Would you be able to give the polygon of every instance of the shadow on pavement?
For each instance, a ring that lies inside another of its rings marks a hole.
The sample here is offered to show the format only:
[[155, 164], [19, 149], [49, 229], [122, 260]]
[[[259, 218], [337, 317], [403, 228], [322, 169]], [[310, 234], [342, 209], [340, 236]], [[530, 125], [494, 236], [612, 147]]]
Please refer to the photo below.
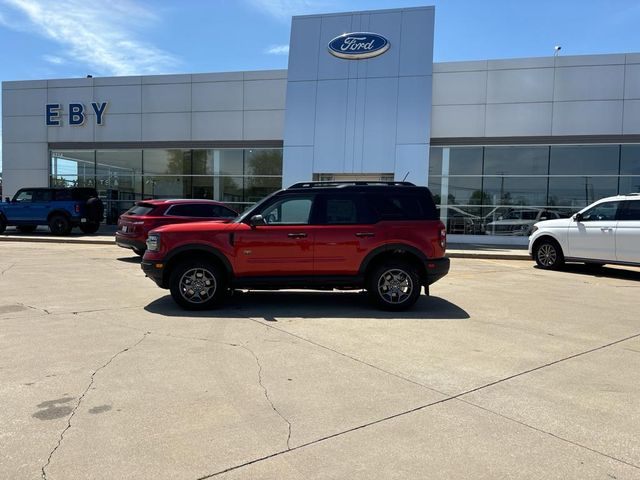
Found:
[[[640, 281], [640, 270], [633, 267], [622, 267], [614, 268], [606, 266], [600, 267], [582, 264], [577, 264], [567, 263], [561, 271], [579, 275], [587, 275], [593, 277], [599, 277], [617, 279], [623, 280]], [[536, 265], [535, 268], [539, 268]]]
[[142, 257], [135, 255], [136, 256], [128, 257], [123, 257], [117, 258], [117, 260], [122, 262], [129, 263], [140, 264], [142, 259]]
[[422, 296], [411, 310], [402, 312], [389, 312], [379, 310], [372, 306], [366, 294], [362, 292], [306, 292], [253, 291], [249, 292], [237, 292], [227, 298], [223, 305], [216, 309], [203, 311], [186, 311], [177, 306], [169, 294], [146, 305], [145, 310], [151, 313], [167, 316], [185, 317], [234, 318], [255, 317], [277, 322], [276, 318], [351, 318], [374, 319], [419, 320], [462, 320], [470, 318], [466, 311], [442, 298]]

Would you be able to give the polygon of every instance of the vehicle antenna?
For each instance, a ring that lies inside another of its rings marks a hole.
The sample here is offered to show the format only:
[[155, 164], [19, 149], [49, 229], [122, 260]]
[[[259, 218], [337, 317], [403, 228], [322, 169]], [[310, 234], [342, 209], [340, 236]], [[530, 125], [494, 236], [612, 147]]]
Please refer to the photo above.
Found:
[[411, 171], [407, 171], [407, 172], [404, 177], [402, 181], [404, 182], [408, 176], [410, 172]]

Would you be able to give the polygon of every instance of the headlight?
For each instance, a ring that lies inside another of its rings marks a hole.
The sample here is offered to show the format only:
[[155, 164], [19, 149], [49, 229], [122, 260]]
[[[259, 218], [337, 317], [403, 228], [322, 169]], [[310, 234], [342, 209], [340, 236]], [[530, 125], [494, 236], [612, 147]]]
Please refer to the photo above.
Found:
[[147, 249], [152, 252], [158, 252], [160, 249], [161, 243], [160, 238], [160, 234], [158, 233], [153, 233], [148, 235], [147, 242], [146, 240]]

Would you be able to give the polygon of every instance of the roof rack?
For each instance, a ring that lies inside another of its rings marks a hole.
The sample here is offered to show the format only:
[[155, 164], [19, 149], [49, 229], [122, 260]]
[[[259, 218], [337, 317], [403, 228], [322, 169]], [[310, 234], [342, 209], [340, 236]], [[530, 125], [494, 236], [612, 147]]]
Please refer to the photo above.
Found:
[[329, 187], [342, 188], [350, 186], [379, 186], [383, 185], [390, 186], [416, 186], [413, 183], [404, 181], [311, 181], [307, 182], [299, 182], [292, 185], [288, 188], [308, 188]]

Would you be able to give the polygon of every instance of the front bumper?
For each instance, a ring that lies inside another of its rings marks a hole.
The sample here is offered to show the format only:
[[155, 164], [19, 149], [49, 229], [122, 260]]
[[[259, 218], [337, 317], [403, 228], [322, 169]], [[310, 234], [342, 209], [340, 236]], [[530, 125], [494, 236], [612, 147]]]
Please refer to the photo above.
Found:
[[444, 277], [449, 272], [450, 266], [450, 260], [447, 256], [439, 259], [430, 259], [425, 261], [426, 274], [425, 285], [430, 285], [434, 283], [438, 280]]
[[145, 260], [143, 259], [141, 263], [141, 267], [146, 276], [152, 279], [159, 287], [163, 288], [167, 288], [164, 284], [164, 269], [165, 263], [161, 261]]

